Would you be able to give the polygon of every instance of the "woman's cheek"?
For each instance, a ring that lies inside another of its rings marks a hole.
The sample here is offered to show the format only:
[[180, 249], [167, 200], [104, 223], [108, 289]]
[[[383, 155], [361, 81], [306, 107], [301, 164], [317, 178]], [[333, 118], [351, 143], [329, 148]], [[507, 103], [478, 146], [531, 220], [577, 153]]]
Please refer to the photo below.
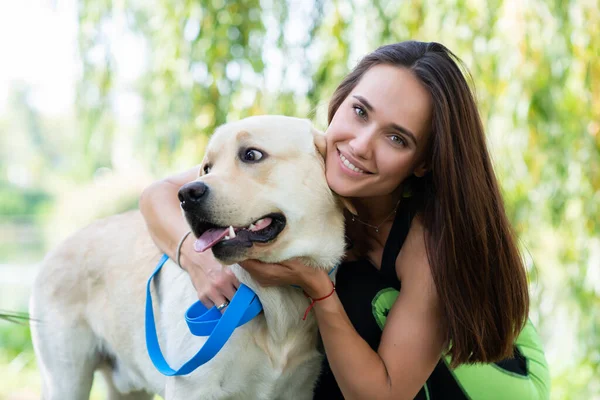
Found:
[[326, 177], [327, 183], [331, 190], [339, 195], [344, 196], [348, 196], [347, 188], [339, 181], [339, 177], [333, 172], [334, 168], [326, 169]]

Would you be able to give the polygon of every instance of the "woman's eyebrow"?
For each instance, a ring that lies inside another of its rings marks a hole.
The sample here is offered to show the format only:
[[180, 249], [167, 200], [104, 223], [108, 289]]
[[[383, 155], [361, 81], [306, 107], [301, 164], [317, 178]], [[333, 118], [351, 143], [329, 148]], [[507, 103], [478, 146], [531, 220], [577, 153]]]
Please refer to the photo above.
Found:
[[373, 106], [363, 97], [359, 95], [353, 95], [353, 97], [360, 101], [369, 111], [373, 112], [374, 110]]
[[[409, 130], [397, 124], [393, 123], [389, 125], [394, 129], [397, 130], [402, 133], [409, 137], [413, 142], [416, 147], [417, 143], [416, 136]], [[363, 96], [357, 95], [353, 95], [354, 99], [355, 98], [366, 107], [368, 111], [373, 112], [374, 112], [374, 108], [373, 107]]]

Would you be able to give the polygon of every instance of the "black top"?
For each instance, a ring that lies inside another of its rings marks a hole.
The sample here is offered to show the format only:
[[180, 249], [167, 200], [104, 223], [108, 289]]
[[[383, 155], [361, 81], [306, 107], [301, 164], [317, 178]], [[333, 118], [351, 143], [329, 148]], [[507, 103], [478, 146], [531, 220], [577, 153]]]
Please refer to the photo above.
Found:
[[[380, 271], [366, 259], [345, 262], [340, 266], [336, 279], [336, 292], [350, 320], [357, 331], [373, 350], [377, 351], [386, 317], [397, 297], [401, 285], [396, 272], [396, 259], [409, 231], [412, 220], [417, 211], [418, 205], [414, 198], [403, 200], [403, 205], [396, 215], [389, 235], [384, 247]], [[453, 399], [468, 399], [465, 395], [444, 361], [440, 361], [415, 399]], [[322, 371], [315, 392], [314, 400], [327, 400], [344, 399], [326, 358], [322, 366]], [[526, 369], [520, 356], [497, 364], [501, 368], [525, 375]]]

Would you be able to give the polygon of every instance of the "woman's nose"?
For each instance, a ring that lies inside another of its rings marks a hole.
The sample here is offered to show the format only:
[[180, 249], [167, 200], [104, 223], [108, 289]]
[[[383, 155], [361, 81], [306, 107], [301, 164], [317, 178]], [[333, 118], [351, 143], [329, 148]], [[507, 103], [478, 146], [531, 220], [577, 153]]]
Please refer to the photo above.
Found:
[[373, 132], [367, 129], [359, 131], [354, 138], [350, 140], [349, 145], [352, 151], [354, 156], [359, 157], [364, 159], [368, 159], [371, 157], [373, 142]]

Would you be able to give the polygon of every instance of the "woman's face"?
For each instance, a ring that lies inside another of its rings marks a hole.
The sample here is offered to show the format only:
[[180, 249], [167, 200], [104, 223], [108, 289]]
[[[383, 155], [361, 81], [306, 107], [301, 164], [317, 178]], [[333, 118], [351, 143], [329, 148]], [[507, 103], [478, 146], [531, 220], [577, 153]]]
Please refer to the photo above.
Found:
[[421, 176], [427, 171], [423, 158], [430, 132], [432, 103], [429, 94], [409, 69], [386, 65], [376, 65], [368, 70], [356, 86], [343, 102], [335, 114], [326, 132], [327, 145], [326, 166], [326, 178], [332, 190], [344, 197], [372, 197], [392, 194], [406, 178], [413, 174]]

